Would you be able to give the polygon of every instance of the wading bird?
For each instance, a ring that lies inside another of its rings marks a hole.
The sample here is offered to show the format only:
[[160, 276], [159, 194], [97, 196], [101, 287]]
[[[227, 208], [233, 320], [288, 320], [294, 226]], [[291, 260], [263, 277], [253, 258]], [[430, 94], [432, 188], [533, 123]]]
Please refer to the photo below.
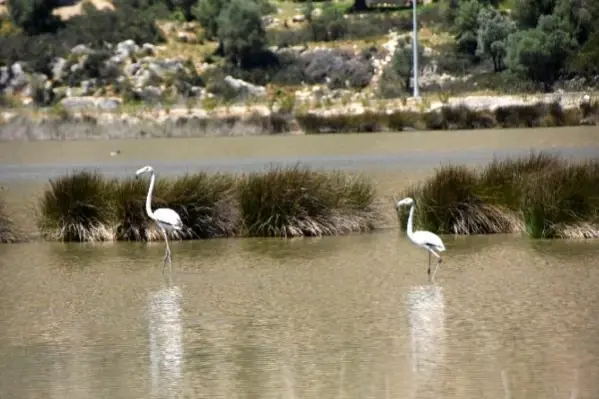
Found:
[[[442, 261], [441, 257], [435, 250], [439, 252], [445, 251], [445, 247], [440, 237], [429, 231], [413, 231], [413, 217], [415, 205], [414, 200], [410, 196], [397, 202], [396, 207], [398, 211], [401, 206], [411, 206], [409, 213], [409, 216], [407, 224], [407, 233], [408, 237], [414, 244], [427, 250], [429, 253], [428, 272], [429, 278], [433, 279], [439, 265]], [[431, 254], [438, 258], [438, 262], [432, 277], [431, 276]]]
[[160, 208], [155, 211], [152, 211], [151, 206], [152, 193], [154, 188], [156, 176], [154, 169], [150, 166], [146, 166], [137, 170], [136, 174], [136, 178], [145, 173], [151, 172], [151, 178], [146, 201], [146, 210], [149, 217], [157, 223], [163, 233], [166, 245], [166, 251], [164, 261], [163, 272], [168, 261], [169, 265], [169, 269], [172, 273], [172, 261], [170, 248], [168, 242], [167, 231], [171, 231], [175, 230], [179, 231], [183, 229], [183, 224], [179, 215], [174, 210], [167, 208]]

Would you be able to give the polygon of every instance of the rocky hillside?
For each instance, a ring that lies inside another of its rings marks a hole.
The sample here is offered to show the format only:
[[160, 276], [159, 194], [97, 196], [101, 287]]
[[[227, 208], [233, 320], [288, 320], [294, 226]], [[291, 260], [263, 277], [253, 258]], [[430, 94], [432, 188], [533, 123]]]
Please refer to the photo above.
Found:
[[[556, 54], [542, 65], [529, 65], [522, 45], [525, 25], [517, 9], [507, 13], [501, 1], [487, 6], [477, 0], [469, 0], [455, 9], [443, 2], [425, 4], [419, 7], [419, 86], [424, 99], [418, 102], [411, 101], [412, 79], [411, 10], [385, 9], [367, 12], [355, 9], [358, 3], [333, 1], [314, 3], [228, 0], [221, 4], [212, 0], [172, 3], [151, 2], [147, 10], [137, 9], [135, 4], [122, 0], [114, 3], [114, 10], [101, 11], [79, 4], [78, 11], [70, 14], [54, 8], [46, 24], [48, 32], [39, 32], [40, 22], [30, 25], [25, 17], [15, 21], [7, 16], [0, 20], [0, 103], [6, 109], [29, 109], [45, 107], [56, 114], [93, 108], [98, 111], [135, 113], [153, 107], [164, 110], [185, 109], [186, 113], [259, 109], [301, 113], [359, 112], [380, 106], [426, 111], [443, 104], [464, 103], [463, 97], [476, 94], [481, 102], [470, 100], [469, 107], [488, 103], [489, 95], [573, 91], [582, 93], [593, 91], [599, 80], [591, 64], [599, 41], [593, 27], [579, 24], [577, 29], [560, 28], [567, 37], [557, 36], [544, 25], [573, 18], [560, 13], [560, 0], [555, 0], [553, 13], [539, 17], [536, 35], [545, 41], [538, 54]], [[16, 113], [11, 111], [2, 113], [4, 121]], [[60, 14], [61, 20], [51, 19]]]

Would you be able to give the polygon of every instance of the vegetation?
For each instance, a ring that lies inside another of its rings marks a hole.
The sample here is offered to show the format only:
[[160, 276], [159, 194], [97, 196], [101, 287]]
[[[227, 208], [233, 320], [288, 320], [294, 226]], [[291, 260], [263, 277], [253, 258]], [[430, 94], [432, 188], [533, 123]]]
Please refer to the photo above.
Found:
[[[478, 172], [463, 166], [447, 165], [437, 170], [434, 176], [423, 183], [416, 185], [401, 193], [401, 197], [411, 196], [417, 201], [415, 224], [420, 228], [443, 234], [486, 234], [524, 232], [534, 238], [599, 238], [599, 159], [578, 163], [569, 162], [557, 156], [544, 153], [532, 153], [527, 157], [493, 162]], [[400, 217], [401, 227], [406, 228], [407, 212], [401, 212]]]
[[8, 213], [4, 202], [2, 198], [0, 198], [0, 243], [12, 243], [16, 242], [21, 241], [22, 238]]
[[[376, 3], [362, 0], [277, 3], [266, 0], [113, 0], [114, 9], [100, 11], [87, 2], [83, 6], [83, 13], [69, 18], [57, 18], [56, 11], [62, 4], [55, 0], [16, 0], [8, 2], [8, 14], [0, 16], [0, 64], [7, 65], [23, 60], [27, 72], [44, 74], [51, 78], [53, 62], [57, 57], [68, 58], [74, 45], [84, 44], [96, 51], [76, 73], [83, 74], [70, 83], [79, 84], [81, 80], [99, 79], [101, 83], [127, 98], [126, 82], [122, 82], [105, 67], [108, 46], [130, 38], [139, 44], [164, 42], [171, 33], [158, 27], [157, 21], [198, 22], [200, 28], [189, 31], [198, 40], [184, 49], [191, 50], [195, 46], [213, 50], [196, 52], [189, 60], [192, 66], [207, 63], [213, 66], [199, 77], [192, 74], [184, 78], [193, 86], [202, 80], [213, 94], [226, 97], [228, 92], [222, 89], [224, 76], [228, 75], [261, 85], [269, 84], [294, 86], [325, 83], [331, 88], [349, 88], [358, 92], [368, 86], [374, 76], [373, 55], [383, 58], [380, 39], [391, 31], [408, 33], [413, 28], [410, 12], [399, 7], [381, 7]], [[565, 85], [574, 89], [583, 89], [595, 85], [599, 50], [599, 33], [593, 21], [599, 18], [599, 3], [590, 1], [571, 2], [567, 0], [520, 0], [514, 3], [507, 1], [470, 0], [452, 1], [420, 6], [418, 22], [423, 31], [422, 41], [431, 51], [421, 51], [420, 68], [435, 67], [435, 71], [465, 78], [457, 82], [439, 83], [439, 89], [453, 92], [490, 89], [505, 92], [549, 91]], [[410, 40], [400, 39], [391, 63], [387, 64], [381, 77], [379, 95], [388, 98], [409, 96], [412, 61]], [[277, 7], [289, 7], [289, 3], [301, 7], [301, 23], [284, 13], [280, 17]], [[327, 47], [336, 47], [335, 51], [321, 50], [313, 52], [282, 51], [291, 46], [312, 47], [317, 44]], [[429, 42], [430, 34], [447, 38], [438, 43]], [[42, 105], [51, 104], [56, 98], [43, 98]], [[435, 84], [430, 84], [427, 90], [435, 90]], [[283, 20], [271, 24], [275, 17]]]
[[[240, 234], [254, 236], [304, 236], [343, 234], [374, 229], [377, 213], [374, 205], [375, 195], [373, 185], [364, 179], [346, 176], [339, 172], [327, 173], [296, 167], [272, 170], [263, 174], [251, 174], [244, 178], [221, 174], [209, 175], [202, 172], [172, 180], [164, 179], [158, 180], [153, 197], [153, 208], [168, 207], [178, 212], [185, 226], [183, 233], [172, 233], [172, 238], [182, 239], [228, 237]], [[77, 172], [52, 181], [45, 192], [40, 205], [39, 224], [43, 237], [50, 240], [79, 241], [129, 240], [138, 241], [160, 240], [162, 237], [154, 222], [150, 220], [145, 211], [147, 182], [133, 179], [124, 180], [106, 179], [97, 173]]]
[[499, 107], [493, 112], [485, 110], [481, 111], [472, 110], [465, 106], [444, 106], [437, 110], [421, 112], [413, 111], [398, 111], [391, 113], [369, 111], [359, 115], [345, 114], [322, 116], [314, 114], [297, 114], [296, 118], [300, 127], [307, 133], [344, 133], [394, 131], [400, 131], [406, 129], [440, 130], [449, 129], [474, 129], [498, 127], [503, 128], [531, 127], [572, 126], [584, 124], [597, 117], [597, 104], [593, 103], [576, 108], [563, 109], [559, 103], [552, 103], [548, 104], [540, 102], [533, 105], [524, 105]]
[[243, 226], [246, 236], [265, 236], [284, 237], [337, 235], [372, 230], [377, 219], [377, 213], [375, 207], [375, 191], [373, 185], [363, 178], [350, 176], [337, 172], [332, 173], [318, 172], [296, 166], [292, 168], [276, 168], [264, 173], [253, 173], [241, 182], [239, 189], [239, 201]]

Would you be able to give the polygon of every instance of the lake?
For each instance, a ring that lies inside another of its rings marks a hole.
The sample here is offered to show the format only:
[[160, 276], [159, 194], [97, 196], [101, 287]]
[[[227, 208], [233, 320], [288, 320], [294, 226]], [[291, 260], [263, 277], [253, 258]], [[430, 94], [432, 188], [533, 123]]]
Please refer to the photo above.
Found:
[[[447, 250], [434, 283], [427, 282], [427, 253], [413, 246], [397, 228], [390, 204], [388, 227], [376, 233], [316, 239], [223, 239], [172, 243], [173, 275], [161, 274], [164, 243], [67, 244], [40, 242], [0, 246], [0, 398], [424, 398], [596, 398], [599, 393], [599, 290], [599, 241], [542, 241], [513, 236], [443, 237]], [[95, 167], [108, 174], [127, 177], [145, 163], [162, 166], [157, 172], [172, 175], [199, 168], [242, 172], [300, 160], [320, 168], [341, 168], [364, 173], [376, 180], [380, 195], [386, 198], [428, 174], [441, 162], [482, 163], [493, 157], [525, 153], [531, 148], [549, 148], [578, 159], [599, 154], [596, 128], [570, 128], [387, 134], [120, 141], [4, 143], [0, 146], [0, 181], [6, 187], [5, 196], [18, 221], [32, 231], [35, 227], [29, 212], [47, 179], [78, 167]], [[114, 148], [123, 151], [119, 157], [109, 157]]]

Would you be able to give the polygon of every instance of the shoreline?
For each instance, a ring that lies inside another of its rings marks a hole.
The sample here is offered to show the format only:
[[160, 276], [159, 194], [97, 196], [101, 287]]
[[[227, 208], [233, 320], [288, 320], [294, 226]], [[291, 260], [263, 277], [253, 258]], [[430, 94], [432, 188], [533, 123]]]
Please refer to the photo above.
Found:
[[[120, 99], [114, 98], [79, 97], [80, 101], [70, 97], [62, 106], [43, 109], [25, 108], [0, 110], [0, 141], [44, 141], [99, 140], [189, 137], [212, 137], [321, 134], [326, 133], [356, 133], [478, 129], [596, 125], [599, 121], [599, 97], [585, 92], [571, 92], [530, 95], [478, 95], [435, 99], [431, 97], [397, 100], [372, 100], [368, 102], [342, 105], [334, 103], [326, 107], [317, 107], [309, 102], [297, 103], [292, 111], [284, 112], [260, 103], [219, 107], [209, 110], [191, 106], [140, 106], [137, 110], [120, 105]], [[102, 108], [108, 102], [114, 105], [112, 111]], [[66, 106], [70, 103], [80, 106]]]

